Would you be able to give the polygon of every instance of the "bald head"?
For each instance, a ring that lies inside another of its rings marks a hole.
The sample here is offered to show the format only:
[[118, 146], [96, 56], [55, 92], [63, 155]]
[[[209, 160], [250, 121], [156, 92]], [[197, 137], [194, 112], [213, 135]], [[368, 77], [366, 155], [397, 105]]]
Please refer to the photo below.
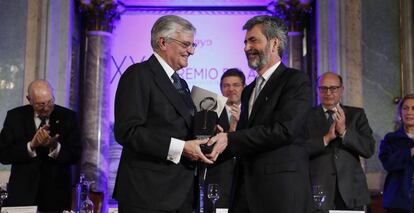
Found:
[[330, 109], [334, 108], [339, 103], [342, 96], [343, 91], [342, 80], [341, 76], [335, 73], [331, 72], [327, 72], [323, 74], [318, 78], [318, 88], [319, 96], [321, 103], [325, 108]]
[[32, 82], [31, 82], [28, 88], [28, 92], [27, 99], [33, 107], [35, 112], [41, 117], [47, 117], [50, 115], [54, 108], [54, 99], [53, 90], [51, 86], [48, 81], [42, 80], [36, 80]]

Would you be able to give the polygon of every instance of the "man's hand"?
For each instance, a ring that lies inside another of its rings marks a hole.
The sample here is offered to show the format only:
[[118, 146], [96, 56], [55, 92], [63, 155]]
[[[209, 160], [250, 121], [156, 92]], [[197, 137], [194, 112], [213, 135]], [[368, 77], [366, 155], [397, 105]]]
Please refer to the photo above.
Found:
[[231, 119], [229, 131], [230, 132], [236, 131], [238, 120], [239, 122], [240, 116], [240, 109], [238, 105], [234, 104], [230, 106], [231, 110]]
[[49, 132], [49, 126], [47, 125], [44, 126], [39, 128], [36, 132], [34, 136], [30, 142], [30, 147], [32, 150], [35, 149], [40, 146], [44, 146], [45, 142], [46, 144], [49, 137], [50, 139]]
[[200, 148], [200, 144], [206, 144], [208, 140], [209, 139], [204, 139], [202, 140], [194, 140], [186, 141], [184, 147], [183, 152], [183, 156], [184, 156], [194, 161], [196, 160], [200, 160], [205, 163], [209, 164], [213, 164], [214, 162], [208, 159], [202, 152]]
[[211, 138], [210, 139], [207, 144], [207, 145], [211, 146], [211, 145], [215, 144], [213, 150], [210, 154], [207, 155], [208, 158], [214, 161], [218, 158], [218, 155], [222, 153], [226, 148], [228, 144], [228, 142], [227, 133], [220, 133], [215, 136]]
[[346, 130], [346, 122], [345, 124], [346, 119], [345, 114], [341, 106], [339, 105], [336, 107], [337, 109], [334, 115], [335, 117], [336, 125], [336, 129], [335, 127], [336, 132], [340, 135], [344, 135], [344, 134]]
[[50, 135], [46, 142], [47, 143], [43, 144], [44, 146], [48, 147], [50, 152], [56, 149], [59, 136], [59, 134], [57, 134], [53, 137], [50, 137]]
[[323, 137], [323, 141], [326, 147], [329, 143], [330, 143], [330, 141], [334, 140], [337, 136], [335, 131], [336, 127], [336, 120], [330, 127], [328, 133]]

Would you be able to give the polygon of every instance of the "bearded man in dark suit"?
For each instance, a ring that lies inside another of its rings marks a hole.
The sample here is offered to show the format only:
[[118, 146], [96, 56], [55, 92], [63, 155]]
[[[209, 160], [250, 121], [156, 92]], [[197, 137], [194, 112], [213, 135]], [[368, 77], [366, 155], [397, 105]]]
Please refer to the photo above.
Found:
[[152, 27], [151, 34], [151, 43], [154, 53], [147, 61], [130, 66], [124, 73], [120, 79], [115, 98], [115, 138], [123, 147], [114, 190], [114, 197], [119, 201], [119, 212], [153, 212], [190, 213], [194, 210], [195, 190], [194, 178], [195, 170], [195, 160], [201, 160], [207, 163], [213, 163], [203, 155], [199, 145], [208, 141], [204, 140], [193, 140], [192, 122], [195, 108], [189, 93], [187, 83], [175, 73], [188, 65], [188, 58], [195, 52], [194, 35], [196, 28], [187, 20], [175, 15], [167, 15], [159, 18]]
[[214, 144], [214, 149], [208, 157], [214, 160], [226, 149], [226, 153], [237, 157], [235, 173], [235, 192], [230, 211], [238, 213], [266, 213], [270, 212], [297, 213], [309, 212], [312, 207], [308, 165], [308, 154], [306, 150], [306, 117], [311, 107], [311, 92], [309, 80], [305, 73], [285, 66], [280, 60], [287, 43], [287, 27], [280, 19], [269, 16], [256, 16], [247, 21], [243, 28], [246, 32], [244, 49], [250, 68], [255, 69], [258, 75], [255, 81], [246, 87], [242, 94], [242, 100], [240, 120], [236, 132], [220, 133], [209, 140], [208, 145]]
[[0, 162], [3, 164], [11, 164], [11, 173], [8, 185], [8, 197], [6, 201], [6, 205], [11, 206], [21, 206], [34, 205], [38, 206], [38, 210], [44, 212], [59, 212], [70, 209], [72, 181], [71, 166], [77, 163], [80, 158], [82, 149], [75, 111], [54, 104], [55, 101], [52, 88], [48, 82], [44, 80], [35, 80], [29, 85], [27, 99], [30, 103], [30, 105], [21, 106], [8, 111], [3, 128], [0, 134]]
[[326, 195], [325, 202], [320, 207], [321, 210], [335, 209], [338, 210], [362, 210], [364, 206], [370, 202], [370, 196], [368, 190], [366, 178], [362, 168], [360, 158], [369, 158], [375, 153], [375, 141], [372, 135], [372, 131], [367, 120], [364, 110], [360, 108], [341, 105], [340, 102], [343, 92], [343, 84], [341, 76], [332, 72], [327, 72], [318, 77], [318, 92], [321, 104], [313, 109], [308, 119], [308, 128], [310, 136], [309, 144], [310, 158], [310, 166], [311, 182], [314, 187], [319, 187]]

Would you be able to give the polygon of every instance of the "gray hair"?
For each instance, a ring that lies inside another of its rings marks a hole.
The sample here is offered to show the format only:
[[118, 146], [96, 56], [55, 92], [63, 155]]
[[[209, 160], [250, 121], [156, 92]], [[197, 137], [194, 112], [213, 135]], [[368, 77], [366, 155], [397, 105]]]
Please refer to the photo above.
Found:
[[168, 38], [178, 34], [182, 32], [187, 33], [194, 33], [196, 32], [196, 28], [187, 20], [181, 17], [173, 15], [167, 15], [159, 18], [154, 24], [151, 31], [151, 43], [152, 49], [156, 52], [159, 48], [157, 43], [160, 37], [163, 37]]
[[262, 24], [263, 25], [262, 32], [268, 40], [275, 38], [277, 38], [280, 42], [278, 43], [280, 43], [278, 51], [280, 57], [282, 57], [284, 51], [287, 45], [288, 37], [288, 29], [287, 27], [281, 19], [274, 17], [273, 17], [266, 15], [258, 15], [248, 20], [243, 26], [243, 30], [251, 30], [254, 26], [258, 24]]

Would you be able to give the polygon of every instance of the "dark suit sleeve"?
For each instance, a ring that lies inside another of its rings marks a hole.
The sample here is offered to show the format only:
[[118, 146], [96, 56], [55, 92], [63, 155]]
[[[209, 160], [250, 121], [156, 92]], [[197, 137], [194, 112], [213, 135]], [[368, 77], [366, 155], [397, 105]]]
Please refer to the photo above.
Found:
[[400, 147], [397, 143], [399, 142], [394, 140], [396, 138], [389, 137], [389, 133], [381, 142], [379, 150], [379, 158], [384, 168], [388, 172], [403, 170], [409, 167], [413, 164], [413, 159], [411, 155], [410, 149], [402, 147]]
[[61, 145], [61, 149], [58, 156], [55, 160], [59, 163], [66, 164], [74, 164], [78, 162], [81, 156], [82, 150], [82, 145], [80, 137], [79, 129], [77, 123], [76, 114], [71, 111], [67, 111], [63, 122], [65, 123], [64, 127], [61, 131], [63, 132], [56, 132], [61, 135], [59, 142]]
[[[250, 128], [228, 133], [229, 145], [230, 150], [237, 155], [241, 155], [267, 151], [271, 150], [294, 143], [299, 138], [303, 138], [305, 124], [307, 115], [311, 107], [311, 99], [310, 84], [306, 75], [298, 71], [293, 73], [291, 70], [287, 70], [291, 76], [287, 79], [282, 79], [287, 81], [280, 91], [275, 91], [269, 96], [270, 104], [268, 103], [262, 108], [263, 110], [256, 116], [262, 116], [259, 123], [254, 123]], [[243, 104], [248, 104], [248, 98], [245, 94]]]
[[375, 148], [375, 141], [372, 135], [372, 131], [370, 127], [364, 111], [363, 109], [358, 109], [357, 114], [355, 126], [351, 126], [347, 127], [346, 133], [343, 139], [343, 145], [347, 148], [353, 151], [359, 155], [365, 158], [369, 158], [374, 154]]
[[13, 123], [17, 121], [13, 117], [15, 116], [8, 112], [6, 118], [4, 122], [3, 128], [0, 134], [0, 163], [4, 164], [23, 163], [27, 162], [32, 160], [27, 151], [27, 143], [30, 141], [21, 141], [25, 137], [16, 137], [22, 135], [24, 131], [19, 131], [14, 127], [18, 124]]
[[[312, 157], [320, 154], [324, 152], [324, 149], [328, 146], [325, 146], [323, 140], [323, 136], [321, 137], [312, 137], [307, 140], [307, 146], [309, 154]], [[308, 126], [313, 124], [309, 123], [308, 122]]]
[[[162, 128], [162, 118], [151, 117], [153, 122], [157, 121], [160, 125], [156, 124], [149, 126], [150, 119], [148, 117], [151, 111], [150, 107], [156, 107], [158, 106], [151, 102], [151, 92], [154, 92], [152, 88], [154, 86], [153, 77], [144, 69], [150, 69], [141, 65], [133, 65], [123, 74], [119, 82], [115, 99], [115, 121], [114, 130], [116, 141], [127, 150], [136, 154], [143, 154], [147, 156], [150, 156], [158, 160], [166, 160], [171, 138], [169, 135], [163, 134], [164, 130]], [[158, 128], [154, 126], [160, 126]]]

